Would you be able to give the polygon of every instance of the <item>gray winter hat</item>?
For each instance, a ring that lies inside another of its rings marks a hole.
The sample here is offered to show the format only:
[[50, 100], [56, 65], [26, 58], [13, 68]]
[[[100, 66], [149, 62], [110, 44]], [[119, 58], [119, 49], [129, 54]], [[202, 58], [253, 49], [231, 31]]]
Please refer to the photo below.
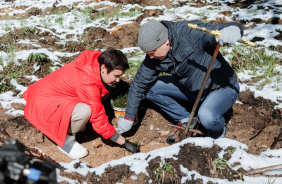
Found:
[[161, 22], [154, 20], [150, 20], [150, 21], [142, 25], [139, 31], [138, 40], [139, 47], [145, 52], [149, 52], [154, 50], [163, 44], [168, 38], [168, 30]]

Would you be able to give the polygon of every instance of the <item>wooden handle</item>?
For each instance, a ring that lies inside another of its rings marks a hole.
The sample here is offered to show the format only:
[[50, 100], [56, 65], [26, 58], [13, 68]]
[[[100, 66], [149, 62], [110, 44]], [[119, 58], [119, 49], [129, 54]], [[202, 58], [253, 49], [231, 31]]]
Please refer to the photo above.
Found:
[[[215, 35], [216, 39], [217, 38], [220, 36], [221, 32], [222, 31], [216, 30], [212, 30], [202, 27], [200, 27], [196, 24], [188, 24], [188, 27], [194, 29], [202, 31], [205, 33], [209, 33], [210, 34]], [[242, 39], [240, 40], [239, 41], [239, 42], [244, 44], [247, 45], [255, 47], [256, 45], [256, 43]]]

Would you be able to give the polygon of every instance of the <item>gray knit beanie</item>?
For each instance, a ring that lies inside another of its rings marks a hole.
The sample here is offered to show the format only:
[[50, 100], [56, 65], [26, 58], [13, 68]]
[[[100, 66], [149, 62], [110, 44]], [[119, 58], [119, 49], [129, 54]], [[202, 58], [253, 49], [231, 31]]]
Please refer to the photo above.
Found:
[[161, 22], [154, 20], [150, 20], [150, 21], [142, 25], [139, 32], [138, 39], [138, 43], [140, 48], [145, 52], [149, 52], [154, 50], [163, 44], [168, 38], [168, 30]]

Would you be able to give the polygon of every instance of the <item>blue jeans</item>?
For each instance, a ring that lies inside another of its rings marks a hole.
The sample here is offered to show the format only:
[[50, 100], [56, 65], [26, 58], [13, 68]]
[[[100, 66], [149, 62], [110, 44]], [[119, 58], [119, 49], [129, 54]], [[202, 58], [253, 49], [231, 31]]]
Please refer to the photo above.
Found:
[[[198, 118], [202, 125], [208, 132], [208, 136], [215, 138], [224, 137], [223, 134], [225, 134], [225, 122], [224, 115], [233, 105], [236, 101], [238, 97], [239, 93], [239, 84], [237, 83], [234, 87], [228, 86], [212, 91], [207, 94], [203, 94], [201, 98], [199, 103]], [[161, 76], [155, 84], [151, 87], [145, 97], [157, 105], [175, 121], [180, 121], [184, 119], [188, 119], [190, 117], [190, 113], [180, 104], [188, 104], [193, 105], [197, 97], [198, 93], [188, 91], [185, 87], [178, 82], [174, 77], [170, 76]]]

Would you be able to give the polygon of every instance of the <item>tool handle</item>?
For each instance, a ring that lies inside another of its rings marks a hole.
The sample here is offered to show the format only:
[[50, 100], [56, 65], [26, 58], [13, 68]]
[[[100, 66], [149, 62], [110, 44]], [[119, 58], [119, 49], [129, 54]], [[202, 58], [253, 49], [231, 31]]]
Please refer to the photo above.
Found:
[[[212, 30], [202, 27], [200, 27], [196, 24], [188, 24], [188, 27], [194, 29], [202, 31], [205, 33], [209, 33], [210, 34], [215, 35], [216, 39], [217, 38], [220, 36], [221, 32], [222, 31], [216, 30]], [[256, 43], [242, 39], [240, 40], [239, 41], [239, 42], [244, 44], [247, 45], [255, 47], [256, 45]]]
[[[187, 128], [183, 127], [177, 125], [167, 124], [170, 126], [174, 128], [181, 129], [185, 130]], [[189, 129], [189, 131], [199, 134], [203, 135], [203, 132], [199, 130], [195, 129]]]
[[191, 123], [193, 118], [199, 102], [203, 92], [205, 86], [208, 78], [212, 69], [212, 67], [217, 56], [220, 48], [220, 44], [218, 43], [217, 43], [212, 59], [205, 75], [203, 82], [199, 91], [196, 99], [194, 104], [189, 118], [186, 126], [185, 132], [187, 135], [189, 128], [189, 127]]

